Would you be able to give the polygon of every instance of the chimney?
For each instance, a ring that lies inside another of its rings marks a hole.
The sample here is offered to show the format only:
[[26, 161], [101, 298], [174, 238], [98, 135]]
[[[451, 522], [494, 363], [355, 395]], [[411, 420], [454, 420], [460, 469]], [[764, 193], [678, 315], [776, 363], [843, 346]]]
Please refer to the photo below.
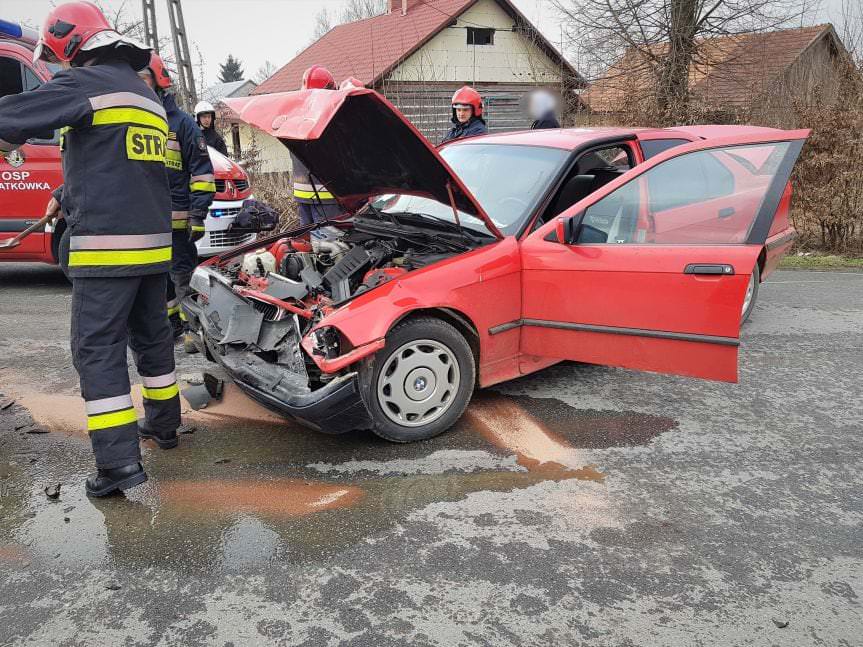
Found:
[[407, 15], [409, 9], [424, 1], [431, 1], [429, 0], [388, 0], [388, 13], [394, 13], [398, 12], [402, 15]]

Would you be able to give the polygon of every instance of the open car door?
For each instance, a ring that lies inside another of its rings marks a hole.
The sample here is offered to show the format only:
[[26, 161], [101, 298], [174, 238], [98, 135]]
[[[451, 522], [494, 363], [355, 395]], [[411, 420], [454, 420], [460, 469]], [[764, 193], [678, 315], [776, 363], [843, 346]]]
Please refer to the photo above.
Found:
[[529, 355], [736, 382], [740, 322], [746, 288], [796, 160], [809, 131], [776, 131], [695, 142], [665, 151], [601, 188], [529, 236], [522, 244], [523, 279], [522, 352]]

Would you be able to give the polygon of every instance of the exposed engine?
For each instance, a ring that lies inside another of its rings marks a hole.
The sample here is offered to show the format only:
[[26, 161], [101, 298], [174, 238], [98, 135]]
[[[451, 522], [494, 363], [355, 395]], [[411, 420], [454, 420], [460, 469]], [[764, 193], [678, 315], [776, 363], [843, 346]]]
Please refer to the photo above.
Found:
[[[414, 271], [467, 251], [482, 243], [457, 230], [450, 232], [411, 225], [403, 221], [355, 217], [351, 221], [324, 225], [296, 237], [285, 236], [253, 251], [231, 257], [213, 265], [199, 267], [191, 279], [199, 311], [196, 324], [205, 327], [218, 346], [222, 361], [227, 361], [231, 352], [244, 352], [243, 370], [248, 380], [265, 380], [266, 366], [275, 364], [287, 370], [281, 380], [297, 380], [313, 389], [335, 378], [335, 373], [323, 373], [299, 345], [303, 337], [336, 307]], [[326, 327], [315, 329], [310, 353], [330, 360], [350, 350], [349, 342], [334, 329]], [[266, 389], [276, 388], [267, 381]]]
[[303, 236], [294, 238], [285, 237], [270, 245], [231, 259], [218, 267], [221, 273], [230, 279], [235, 292], [251, 300], [267, 321], [278, 321], [294, 313], [309, 323], [314, 323], [331, 308], [410, 272], [455, 255], [462, 250], [445, 240], [440, 242], [418, 235], [393, 230], [381, 222], [358, 219], [346, 227], [330, 225], [318, 228]]

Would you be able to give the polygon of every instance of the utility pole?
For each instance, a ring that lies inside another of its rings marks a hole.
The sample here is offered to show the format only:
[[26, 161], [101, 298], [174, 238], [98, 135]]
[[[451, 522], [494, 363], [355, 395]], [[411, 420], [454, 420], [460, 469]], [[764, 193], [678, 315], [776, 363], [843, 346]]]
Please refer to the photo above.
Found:
[[[188, 111], [192, 110], [197, 100], [193, 71], [180, 0], [167, 0], [173, 45], [177, 69], [178, 91], [178, 97], [182, 106]], [[142, 0], [143, 18], [145, 44], [159, 54], [159, 45], [156, 16], [155, 0]]]
[[191, 60], [180, 0], [168, 0], [169, 15], [179, 80], [181, 99], [187, 111], [191, 111], [197, 100]]
[[144, 35], [145, 45], [153, 49], [159, 55], [159, 45], [155, 9], [155, 0], [142, 0], [143, 17]]

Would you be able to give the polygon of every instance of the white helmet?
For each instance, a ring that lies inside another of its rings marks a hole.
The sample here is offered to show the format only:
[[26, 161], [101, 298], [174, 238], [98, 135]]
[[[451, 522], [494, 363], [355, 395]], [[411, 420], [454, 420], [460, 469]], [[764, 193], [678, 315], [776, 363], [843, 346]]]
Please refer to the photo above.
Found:
[[215, 113], [215, 109], [212, 104], [206, 101], [201, 101], [196, 104], [194, 111], [196, 116], [197, 116], [203, 113]]

